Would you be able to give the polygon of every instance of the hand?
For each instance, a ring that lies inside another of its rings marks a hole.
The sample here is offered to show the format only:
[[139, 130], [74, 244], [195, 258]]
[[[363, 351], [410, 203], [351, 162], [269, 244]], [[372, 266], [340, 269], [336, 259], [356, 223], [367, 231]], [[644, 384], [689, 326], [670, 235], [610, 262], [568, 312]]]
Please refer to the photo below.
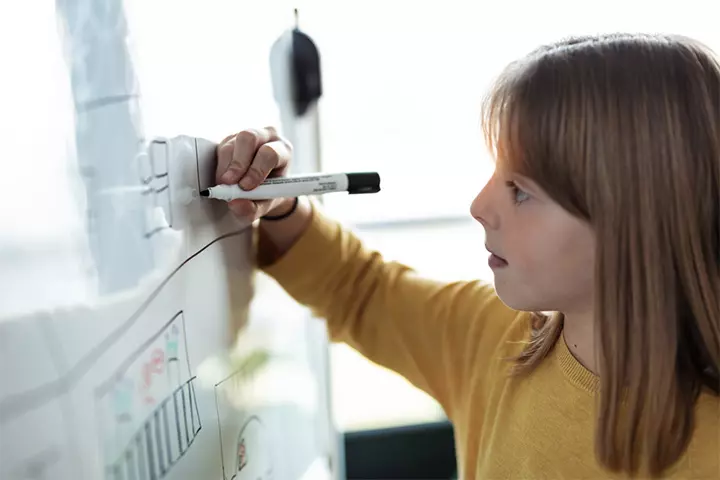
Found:
[[[274, 128], [268, 127], [262, 129], [248, 129], [227, 137], [217, 146], [217, 155], [218, 161], [216, 173], [216, 180], [218, 184], [229, 184], [238, 183], [243, 190], [252, 190], [262, 183], [267, 177], [278, 177], [286, 174], [291, 159], [292, 147], [288, 141], [279, 136]], [[290, 208], [290, 199], [254, 200], [239, 199], [228, 202], [229, 209], [239, 218], [246, 221], [252, 221], [271, 212], [274, 216]]]

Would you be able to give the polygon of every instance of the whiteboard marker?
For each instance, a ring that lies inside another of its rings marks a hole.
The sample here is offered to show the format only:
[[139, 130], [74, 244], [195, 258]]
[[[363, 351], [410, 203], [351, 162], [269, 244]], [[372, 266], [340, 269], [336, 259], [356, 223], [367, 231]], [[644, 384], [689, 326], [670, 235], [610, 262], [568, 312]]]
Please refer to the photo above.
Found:
[[257, 187], [251, 190], [244, 190], [236, 184], [215, 186], [200, 192], [200, 196], [228, 201], [239, 199], [258, 200], [323, 194], [337, 192], [347, 192], [351, 194], [376, 193], [380, 191], [380, 178], [378, 173], [373, 172], [358, 173], [314, 174], [272, 178], [266, 180]]

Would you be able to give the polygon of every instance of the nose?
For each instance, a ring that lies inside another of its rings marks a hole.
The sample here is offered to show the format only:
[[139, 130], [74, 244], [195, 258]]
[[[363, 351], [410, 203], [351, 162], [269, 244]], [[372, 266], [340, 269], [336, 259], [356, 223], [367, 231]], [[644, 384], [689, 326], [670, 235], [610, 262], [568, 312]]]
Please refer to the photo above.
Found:
[[493, 175], [488, 182], [478, 194], [470, 205], [470, 212], [473, 217], [487, 229], [497, 229], [499, 226], [499, 216], [493, 207], [492, 196], [493, 185], [495, 176]]

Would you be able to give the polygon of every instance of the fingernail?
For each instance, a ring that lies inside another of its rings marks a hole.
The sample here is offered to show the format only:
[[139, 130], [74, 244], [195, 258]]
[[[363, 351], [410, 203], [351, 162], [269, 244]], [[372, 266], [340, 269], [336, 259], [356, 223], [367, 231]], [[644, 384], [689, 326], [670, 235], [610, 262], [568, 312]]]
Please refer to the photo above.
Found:
[[237, 182], [238, 178], [237, 172], [233, 170], [228, 170], [222, 175], [221, 180], [224, 182], [229, 184]]
[[253, 185], [252, 179], [248, 177], [244, 177], [240, 182], [240, 186], [244, 189], [248, 189], [252, 187]]

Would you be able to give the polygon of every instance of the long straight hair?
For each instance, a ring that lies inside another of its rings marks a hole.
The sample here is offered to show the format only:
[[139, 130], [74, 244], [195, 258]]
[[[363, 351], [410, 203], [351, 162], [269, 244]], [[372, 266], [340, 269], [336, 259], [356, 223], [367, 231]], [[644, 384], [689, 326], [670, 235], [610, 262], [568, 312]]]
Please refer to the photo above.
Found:
[[[712, 52], [699, 42], [681, 36], [616, 34], [569, 39], [539, 48], [511, 65], [501, 74], [484, 105], [483, 126], [487, 142], [497, 158], [515, 172], [535, 180], [562, 208], [591, 225], [596, 236], [594, 311], [600, 386], [595, 445], [598, 461], [612, 471], [636, 474], [641, 471], [657, 477], [682, 456], [693, 434], [695, 401], [702, 390], [719, 394], [720, 344], [720, 65]], [[561, 313], [548, 316], [536, 315], [533, 337], [517, 360], [515, 372], [522, 375], [533, 370], [561, 337], [563, 318]]]

